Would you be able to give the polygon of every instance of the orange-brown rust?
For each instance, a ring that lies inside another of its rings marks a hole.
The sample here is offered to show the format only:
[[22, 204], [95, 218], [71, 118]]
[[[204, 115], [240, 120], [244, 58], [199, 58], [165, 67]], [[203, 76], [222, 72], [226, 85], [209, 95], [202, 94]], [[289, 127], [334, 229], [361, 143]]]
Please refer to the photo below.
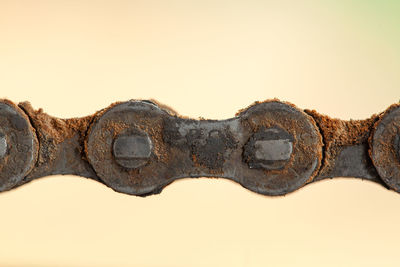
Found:
[[[210, 174], [216, 175], [220, 175], [223, 174], [223, 170], [222, 167], [218, 168], [211, 168], [205, 164], [200, 159], [199, 161], [198, 157], [194, 151], [192, 151], [191, 156], [194, 166], [201, 168], [206, 168]], [[218, 157], [220, 157], [223, 163], [225, 160], [221, 154], [219, 153], [218, 152]]]
[[[17, 105], [13, 102], [7, 99], [0, 99], [0, 101], [5, 103], [12, 107], [13, 107], [17, 110], [21, 110], [22, 108], [22, 111], [20, 111], [20, 114], [28, 120], [29, 120], [29, 117], [26, 113], [25, 115], [25, 111], [19, 104]], [[36, 129], [30, 125], [29, 127], [32, 132], [36, 133]], [[38, 143], [38, 142], [37, 138], [34, 138], [34, 142]], [[29, 104], [31, 103], [27, 102], [25, 102]]]
[[[380, 141], [380, 145], [385, 148], [384, 150], [390, 152], [388, 153], [382, 153], [380, 159], [379, 157], [379, 162], [383, 164], [384, 165], [388, 166], [393, 163], [393, 158], [396, 158], [396, 154], [395, 147], [391, 144], [393, 144], [393, 140], [387, 140], [383, 141], [384, 140]], [[400, 107], [400, 103], [395, 103], [390, 106], [383, 112], [379, 114], [377, 119], [374, 123], [373, 128], [370, 135], [368, 139], [369, 147], [370, 148], [368, 151], [369, 156], [373, 159], [372, 152], [372, 147], [373, 137], [377, 128], [377, 127], [385, 115]], [[397, 128], [400, 129], [400, 122], [398, 123], [397, 124]], [[398, 165], [400, 165], [400, 161], [397, 161]]]
[[162, 126], [163, 128], [163, 123], [161, 118], [152, 119], [148, 118], [145, 118], [135, 115], [138, 123], [138, 127], [149, 135], [153, 143], [153, 151], [155, 155], [156, 155], [158, 160], [165, 163], [169, 161], [169, 154], [163, 141], [163, 137], [162, 135], [163, 131]]
[[39, 128], [42, 133], [52, 137], [55, 143], [56, 144], [60, 143], [66, 139], [71, 137], [76, 134], [83, 135], [85, 134], [91, 121], [94, 116], [88, 116], [80, 118], [62, 119], [54, 117], [44, 113], [42, 109], [34, 110], [29, 102], [23, 102], [18, 104], [29, 116], [32, 123]]
[[[301, 132], [301, 128], [298, 128], [303, 126], [299, 125], [297, 121], [289, 120], [282, 118], [278, 123], [275, 118], [269, 118], [257, 116], [253, 116], [252, 118], [244, 121], [244, 127], [249, 128], [254, 133], [258, 131], [260, 127], [269, 128], [275, 126], [277, 126], [284, 129], [288, 129], [290, 133], [294, 136], [294, 147], [298, 150], [303, 151], [305, 155], [311, 155], [314, 151], [315, 148], [303, 143], [298, 141], [296, 137], [296, 132]], [[275, 170], [263, 170], [268, 175], [280, 174], [283, 176], [287, 176], [291, 170], [291, 168], [297, 164], [302, 164], [298, 161], [294, 162], [293, 159], [296, 153], [292, 153], [289, 165], [288, 163], [283, 169]], [[246, 111], [252, 107], [262, 103], [277, 102], [283, 103], [292, 107], [297, 110], [301, 111], [297, 106], [289, 102], [283, 101], [276, 98], [270, 100], [262, 101], [263, 102], [257, 101], [246, 108], [239, 111], [236, 115], [237, 116]], [[318, 167], [307, 182], [311, 182], [314, 177], [318, 171]], [[310, 121], [316, 130], [318, 131], [318, 126], [314, 121], [310, 119]], [[320, 152], [317, 156], [319, 161], [320, 163], [323, 157], [323, 156]], [[320, 137], [319, 143], [322, 145], [324, 140]]]
[[[383, 150], [387, 151], [387, 153], [381, 153], [379, 158], [378, 160], [377, 158], [375, 163], [378, 163], [385, 166], [391, 166], [389, 165], [393, 164], [393, 158], [396, 158], [396, 153], [394, 146], [391, 144], [393, 144], [393, 140], [388, 140], [386, 141], [379, 141], [379, 144]], [[400, 162], [396, 162], [396, 160], [394, 163], [400, 167]], [[371, 150], [370, 148], [369, 153], [370, 157], [372, 158]]]
[[[169, 161], [168, 157], [169, 157], [164, 145], [163, 146], [162, 129], [162, 124], [159, 120], [155, 120], [144, 118], [140, 116], [136, 116], [137, 126], [142, 130], [149, 134], [151, 138], [153, 143], [154, 153], [160, 161], [165, 163]], [[113, 130], [113, 136], [114, 138], [118, 135], [124, 130], [130, 127], [129, 125], [120, 121], [109, 121], [106, 126], [105, 130]], [[104, 114], [106, 112], [118, 105], [125, 102], [118, 101], [103, 109], [95, 113], [92, 117], [94, 117], [93, 123], [99, 120]], [[177, 113], [173, 109], [166, 105], [164, 105], [153, 99], [150, 99], [150, 101], [159, 106], [169, 114], [173, 116], [177, 116]], [[85, 143], [84, 148], [87, 154], [87, 146]], [[87, 134], [88, 136], [91, 130], [89, 127]]]
[[[60, 119], [44, 113], [42, 109], [34, 110], [29, 102], [22, 102], [17, 105], [26, 112], [29, 117], [31, 122], [37, 133], [39, 141], [39, 145], [38, 166], [50, 160], [55, 160], [55, 152], [57, 149], [57, 145], [78, 135], [79, 142], [83, 144], [85, 135], [90, 124], [93, 118], [93, 115], [80, 118]], [[83, 158], [85, 157], [83, 151], [80, 151]], [[83, 146], [78, 147], [82, 148]]]
[[201, 167], [201, 164], [199, 164], [197, 158], [196, 154], [192, 153], [191, 156], [192, 160], [195, 165], [195, 166], [200, 167]]
[[[376, 129], [378, 125], [381, 121], [384, 116], [394, 110], [400, 107], [400, 103], [395, 103], [390, 106], [383, 112], [376, 116], [378, 117], [373, 126], [372, 135], [371, 133], [368, 139], [368, 141], [370, 146], [369, 147], [371, 148], [372, 146], [373, 137]], [[371, 149], [370, 149], [369, 150], [369, 154], [372, 159]], [[392, 146], [391, 149], [393, 149]]]
[[161, 103], [158, 101], [152, 98], [148, 100], [152, 102], [161, 108], [162, 109], [166, 111], [169, 115], [174, 116], [179, 116], [177, 112], [172, 108], [169, 106], [165, 104]]
[[368, 142], [368, 139], [376, 121], [378, 120], [379, 116], [374, 114], [370, 118], [363, 120], [350, 120], [348, 121], [335, 118], [320, 114], [314, 110], [306, 110], [304, 111], [313, 117], [317, 124], [323, 137], [324, 147], [324, 153], [323, 164], [320, 171], [320, 174], [327, 173], [332, 170], [333, 166], [334, 160], [343, 147], [348, 146], [359, 145]]
[[[25, 176], [31, 172], [36, 162], [39, 149], [39, 143], [35, 129], [31, 124], [27, 115], [23, 110], [10, 100], [6, 99], [0, 99], [1, 108], [0, 124], [2, 129], [0, 129], [3, 138], [6, 137], [6, 152], [0, 158], [0, 191], [5, 191], [24, 183]], [[3, 111], [4, 106], [9, 106], [4, 109]]]
[[[229, 178], [256, 192], [269, 195], [281, 195], [295, 190], [315, 180], [342, 175], [341, 169], [347, 176], [365, 178], [380, 183], [379, 176], [389, 186], [400, 193], [400, 181], [395, 177], [400, 177], [400, 114], [398, 110], [400, 103], [392, 105], [383, 112], [364, 120], [341, 120], [320, 114], [314, 110], [300, 110], [295, 105], [275, 99], [257, 101], [236, 113], [237, 117], [221, 122], [227, 126], [214, 125], [215, 120], [203, 119], [185, 121], [188, 117], [178, 115], [175, 110], [152, 99], [138, 103], [134, 101], [114, 103], [92, 115], [80, 118], [61, 119], [50, 116], [41, 109], [34, 110], [29, 102], [23, 102], [16, 105], [8, 100], [0, 100], [11, 106], [18, 107], [17, 111], [29, 120], [38, 144], [31, 169], [24, 177], [22, 184], [46, 175], [61, 174], [72, 174], [95, 179], [104, 183], [119, 192], [140, 195], [159, 193], [161, 189], [174, 180], [186, 175], [190, 177], [209, 176]], [[136, 134], [145, 134], [149, 136], [153, 145], [150, 157], [146, 159], [140, 168], [131, 169], [118, 164], [113, 154], [113, 143], [117, 135]], [[268, 165], [269, 160], [254, 156], [254, 152], [257, 147], [249, 141], [265, 138], [278, 138], [283, 139], [287, 137], [293, 144], [293, 151], [288, 160], [277, 169], [273, 169], [274, 165]], [[267, 130], [274, 127], [287, 132], [290, 136], [276, 134], [271, 136]], [[125, 104], [116, 113], [104, 114], [119, 104]], [[261, 105], [277, 101], [279, 104]], [[359, 166], [352, 172], [344, 172]], [[246, 144], [250, 152], [246, 154]], [[369, 158], [366, 153], [369, 146]]]
[[272, 98], [274, 99], [269, 99], [262, 101], [255, 101], [251, 104], [245, 108], [240, 109], [238, 112], [236, 112], [235, 116], [238, 116], [246, 111], [252, 107], [257, 105], [259, 104], [273, 102], [279, 102], [287, 104], [294, 107], [296, 106], [288, 102], [282, 101], [277, 98]]
[[[287, 132], [293, 139], [293, 151], [290, 158], [282, 168], [278, 169], [260, 168], [255, 169], [259, 172], [263, 172], [263, 175], [259, 174], [256, 179], [259, 177], [274, 177], [266, 181], [259, 180], [261, 183], [255, 187], [252, 180], [254, 190], [259, 191], [267, 192], [272, 195], [281, 195], [292, 191], [299, 188], [312, 181], [317, 174], [321, 165], [322, 155], [322, 139], [315, 121], [308, 115], [291, 103], [279, 101], [278, 99], [273, 99], [262, 102], [256, 102], [250, 106], [235, 115], [241, 117], [241, 123], [244, 130], [249, 131], [249, 136], [253, 136], [259, 133], [263, 133], [266, 129], [277, 128]], [[246, 159], [246, 153], [241, 154], [246, 162], [251, 163], [252, 154], [249, 152]], [[252, 151], [252, 145], [245, 147], [245, 151]], [[252, 142], [247, 141], [246, 146]]]

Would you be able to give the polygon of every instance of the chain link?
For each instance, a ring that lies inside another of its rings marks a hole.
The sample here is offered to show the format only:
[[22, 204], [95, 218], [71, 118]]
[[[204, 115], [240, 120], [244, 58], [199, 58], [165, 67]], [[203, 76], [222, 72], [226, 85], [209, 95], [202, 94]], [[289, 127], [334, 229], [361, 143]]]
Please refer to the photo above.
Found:
[[266, 195], [284, 195], [300, 188], [307, 184], [327, 178], [340, 177], [353, 177], [371, 180], [400, 193], [400, 109], [398, 104], [390, 106], [386, 111], [365, 120], [353, 120], [347, 121], [331, 118], [310, 110], [301, 110], [292, 104], [274, 99], [255, 103], [228, 120], [196, 120], [179, 116], [164, 106], [150, 101], [138, 100], [116, 103], [90, 116], [70, 119], [55, 118], [39, 110], [34, 110], [27, 101], [17, 105], [7, 100], [0, 100], [0, 191], [6, 191], [38, 178], [50, 175], [67, 174], [90, 178], [106, 185], [118, 192], [141, 196], [159, 193], [167, 185], [180, 178], [214, 177], [230, 179], [255, 192]]

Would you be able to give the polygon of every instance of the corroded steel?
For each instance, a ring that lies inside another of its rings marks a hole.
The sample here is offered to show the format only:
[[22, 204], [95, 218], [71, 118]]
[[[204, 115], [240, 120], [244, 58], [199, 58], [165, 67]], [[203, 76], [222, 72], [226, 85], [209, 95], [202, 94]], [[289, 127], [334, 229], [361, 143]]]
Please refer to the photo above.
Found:
[[48, 115], [41, 110], [34, 110], [27, 101], [16, 105], [7, 100], [0, 100], [0, 191], [6, 191], [41, 177], [58, 174], [70, 174], [89, 178], [102, 183], [119, 192], [141, 196], [160, 193], [165, 186], [180, 178], [215, 177], [230, 179], [255, 192], [266, 195], [283, 195], [298, 189], [307, 184], [327, 178], [348, 177], [368, 179], [400, 193], [400, 105], [393, 105], [386, 111], [367, 119], [346, 121], [331, 118], [310, 110], [302, 110], [289, 103], [274, 99], [255, 103], [228, 120], [195, 120], [180, 116], [168, 108], [153, 101], [137, 100], [116, 103], [90, 116], [70, 119], [60, 119]]

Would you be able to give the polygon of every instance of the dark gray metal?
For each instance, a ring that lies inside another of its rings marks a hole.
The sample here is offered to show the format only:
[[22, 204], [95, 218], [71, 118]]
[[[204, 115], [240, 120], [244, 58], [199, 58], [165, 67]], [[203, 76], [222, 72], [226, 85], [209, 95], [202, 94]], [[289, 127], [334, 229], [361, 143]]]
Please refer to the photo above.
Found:
[[339, 154], [334, 160], [334, 166], [330, 172], [319, 175], [315, 177], [313, 181], [318, 181], [326, 178], [343, 177], [360, 178], [372, 181], [380, 184], [386, 187], [373, 165], [371, 160], [368, 154], [369, 147], [368, 143], [362, 143], [364, 144], [343, 147]]
[[5, 100], [0, 102], [0, 191], [5, 191], [41, 177], [57, 174], [72, 174], [94, 179], [119, 192], [142, 196], [159, 193], [167, 185], [178, 179], [192, 177], [217, 177], [230, 179], [255, 192], [266, 195], [284, 195], [310, 183], [327, 178], [342, 177], [356, 177], [372, 181], [400, 192], [400, 105], [391, 106], [382, 116], [360, 121], [343, 121], [328, 118], [311, 111], [303, 111], [290, 104], [274, 100], [254, 104], [231, 119], [219, 121], [213, 120], [197, 120], [181, 117], [151, 101], [131, 101], [115, 104], [91, 116], [73, 119], [58, 119], [39, 111], [34, 111], [28, 102], [17, 105]]
[[6, 155], [8, 146], [7, 143], [6, 136], [5, 138], [4, 134], [0, 133], [0, 158], [2, 158]]
[[397, 153], [396, 153], [397, 155], [397, 159], [400, 163], [400, 136], [398, 133], [395, 137], [394, 144], [394, 148]]
[[285, 161], [289, 160], [293, 150], [293, 143], [288, 139], [280, 139], [278, 140], [259, 140], [255, 141], [255, 156], [256, 160], [275, 161]]
[[24, 178], [32, 169], [37, 157], [38, 143], [33, 129], [30, 124], [28, 117], [23, 113], [21, 109], [9, 101], [4, 100], [0, 100], [0, 129], [1, 133], [0, 144], [0, 191], [8, 190], [22, 183]]
[[286, 131], [276, 126], [267, 129], [263, 128], [257, 132], [253, 134], [244, 148], [244, 153], [248, 160], [249, 168], [262, 168], [268, 170], [278, 170], [284, 168], [290, 159], [293, 151], [293, 143], [294, 139], [293, 136]]
[[375, 129], [373, 136], [371, 150], [371, 154], [373, 162], [382, 180], [392, 189], [400, 193], [400, 172], [399, 149], [400, 119], [400, 105], [393, 105], [383, 114]]
[[[116, 191], [137, 195], [144, 195], [157, 193], [174, 180], [186, 177], [219, 177], [231, 179], [256, 192], [268, 195], [282, 195], [301, 187], [316, 174], [321, 160], [322, 144], [318, 131], [310, 116], [290, 105], [275, 101], [260, 104], [252, 107], [232, 119], [221, 121], [187, 119], [172, 115], [152, 103], [140, 101], [131, 101], [112, 106], [101, 113], [90, 128], [86, 144], [88, 160], [102, 181]], [[138, 148], [139, 140], [136, 136], [146, 136], [151, 139], [154, 153], [150, 153], [149, 144], [141, 138], [144, 147]], [[276, 157], [276, 160], [262, 159], [266, 157]], [[137, 162], [145, 158], [146, 162]], [[266, 172], [266, 168], [275, 172]], [[306, 145], [311, 149], [304, 149]]]
[[[149, 193], [158, 191], [168, 183], [168, 179], [174, 176], [168, 175], [174, 169], [167, 164], [166, 158], [169, 154], [164, 143], [162, 141], [163, 120], [169, 117], [168, 113], [152, 103], [141, 101], [130, 101], [111, 106], [97, 116], [89, 129], [85, 145], [88, 160], [102, 182], [119, 192], [138, 195], [144, 195]], [[114, 140], [119, 136], [132, 136], [137, 135], [143, 136], [148, 135], [153, 145], [153, 152], [146, 160], [146, 164], [139, 164], [139, 159], [128, 159], [124, 162], [120, 159], [114, 158]], [[128, 166], [128, 168], [120, 165]], [[130, 168], [136, 166], [138, 168]]]
[[114, 142], [113, 149], [113, 153], [116, 160], [118, 164], [124, 167], [129, 168], [137, 168], [147, 163], [152, 151], [152, 144], [151, 140], [147, 134], [143, 133], [143, 135], [121, 135], [116, 138]]

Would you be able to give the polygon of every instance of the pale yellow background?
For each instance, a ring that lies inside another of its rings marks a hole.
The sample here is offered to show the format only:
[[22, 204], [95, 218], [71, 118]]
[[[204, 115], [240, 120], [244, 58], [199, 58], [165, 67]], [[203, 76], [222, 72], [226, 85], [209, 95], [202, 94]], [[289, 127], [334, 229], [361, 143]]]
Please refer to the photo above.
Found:
[[[75, 1], [0, 1], [0, 96], [17, 102], [28, 100], [37, 108], [41, 107], [49, 114], [64, 118], [88, 115], [118, 100], [153, 98], [176, 109], [182, 115], [219, 119], [229, 118], [254, 101], [276, 97], [341, 119], [366, 118], [400, 99], [400, 42], [399, 1]], [[160, 195], [142, 198], [117, 193], [99, 183], [86, 179], [70, 176], [55, 176], [41, 179], [12, 191], [0, 194], [0, 266], [305, 266], [400, 266], [400, 195], [373, 183], [354, 179], [337, 179], [316, 183], [284, 197], [267, 197], [255, 194], [230, 181], [221, 179], [185, 179], [168, 186]]]

